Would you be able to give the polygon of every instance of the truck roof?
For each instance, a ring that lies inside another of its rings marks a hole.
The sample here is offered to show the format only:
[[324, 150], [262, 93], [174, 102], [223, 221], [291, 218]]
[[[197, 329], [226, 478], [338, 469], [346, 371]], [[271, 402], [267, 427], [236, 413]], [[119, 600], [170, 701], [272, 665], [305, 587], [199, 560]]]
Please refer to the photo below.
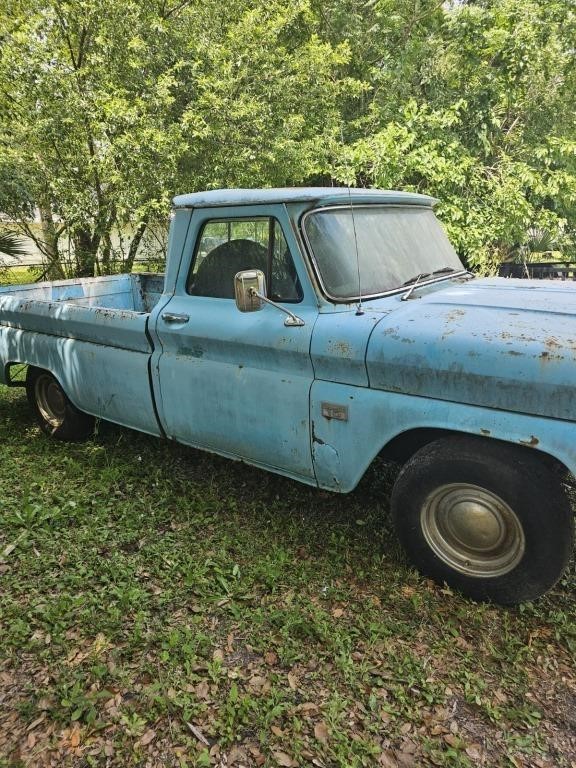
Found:
[[312, 202], [318, 205], [346, 205], [350, 200], [359, 204], [391, 204], [432, 206], [438, 201], [430, 196], [409, 192], [360, 188], [336, 187], [294, 187], [290, 188], [240, 189], [219, 189], [179, 195], [173, 198], [174, 208], [210, 207], [301, 202]]

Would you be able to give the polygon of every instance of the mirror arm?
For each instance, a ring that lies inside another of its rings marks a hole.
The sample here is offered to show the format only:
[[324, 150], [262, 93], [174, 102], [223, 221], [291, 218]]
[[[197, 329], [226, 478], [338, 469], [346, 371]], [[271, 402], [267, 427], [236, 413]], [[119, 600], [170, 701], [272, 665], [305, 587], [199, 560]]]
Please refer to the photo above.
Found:
[[300, 327], [305, 325], [305, 322], [294, 314], [282, 306], [269, 299], [255, 290], [254, 288], [250, 288], [249, 291], [250, 295], [258, 298], [262, 301], [273, 306], [288, 315], [284, 322], [284, 326], [293, 327], [295, 326]]

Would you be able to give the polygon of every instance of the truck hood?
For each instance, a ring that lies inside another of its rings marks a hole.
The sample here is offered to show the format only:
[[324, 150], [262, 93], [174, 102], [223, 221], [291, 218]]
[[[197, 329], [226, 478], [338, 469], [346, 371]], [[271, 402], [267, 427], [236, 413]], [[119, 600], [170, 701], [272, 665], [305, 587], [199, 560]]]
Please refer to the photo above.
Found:
[[561, 419], [576, 420], [576, 283], [491, 278], [439, 288], [419, 299], [417, 289], [408, 301], [401, 302], [377, 324], [369, 340], [366, 360], [369, 382], [372, 388]]

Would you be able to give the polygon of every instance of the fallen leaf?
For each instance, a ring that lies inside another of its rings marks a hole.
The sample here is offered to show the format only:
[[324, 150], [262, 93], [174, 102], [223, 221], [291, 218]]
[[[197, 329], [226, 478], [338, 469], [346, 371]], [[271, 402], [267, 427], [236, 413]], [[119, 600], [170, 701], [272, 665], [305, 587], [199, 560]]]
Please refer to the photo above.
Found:
[[289, 686], [292, 690], [296, 690], [298, 686], [298, 678], [291, 672], [289, 672], [287, 676], [288, 680]]
[[196, 685], [195, 690], [196, 695], [201, 699], [207, 699], [209, 696], [209, 685], [207, 681], [204, 680]]
[[280, 738], [284, 736], [284, 731], [280, 728], [277, 726], [271, 726], [271, 730], [274, 735]]
[[4, 549], [1, 554], [2, 557], [6, 557], [10, 555], [15, 549], [17, 544], [13, 543], [8, 545], [4, 548]]
[[70, 735], [70, 746], [74, 748], [78, 747], [80, 740], [80, 732], [79, 728], [76, 723]]
[[276, 664], [278, 661], [278, 657], [276, 653], [272, 651], [266, 653], [264, 658], [266, 663], [271, 666], [272, 665]]
[[140, 738], [139, 742], [142, 746], [146, 746], [152, 742], [156, 736], [156, 732], [152, 729], [150, 729]]
[[472, 744], [467, 747], [465, 751], [466, 753], [472, 760], [479, 761], [482, 759], [482, 747], [478, 744]]
[[314, 730], [314, 734], [316, 739], [322, 743], [327, 743], [329, 734], [327, 726], [324, 721], [320, 721], [315, 725]]
[[246, 753], [243, 747], [234, 745], [228, 754], [227, 761], [228, 765], [233, 765], [238, 762], [246, 760]]
[[286, 753], [281, 751], [273, 752], [273, 757], [278, 765], [283, 766], [283, 768], [295, 768], [298, 764]]
[[381, 753], [379, 760], [379, 765], [384, 766], [384, 768], [398, 768], [398, 763], [393, 754], [390, 750], [386, 750]]
[[224, 657], [224, 652], [220, 649], [215, 649], [213, 653], [213, 660], [216, 661], [223, 661]]
[[40, 723], [44, 721], [46, 717], [46, 713], [44, 713], [41, 715], [31, 723], [28, 726], [26, 730], [31, 731], [35, 729]]
[[196, 738], [199, 741], [206, 746], [209, 745], [209, 742], [200, 730], [196, 726], [189, 722], [185, 721], [187, 726], [192, 733]]
[[345, 611], [341, 608], [335, 608], [332, 612], [332, 616], [335, 618], [339, 618], [343, 616]]

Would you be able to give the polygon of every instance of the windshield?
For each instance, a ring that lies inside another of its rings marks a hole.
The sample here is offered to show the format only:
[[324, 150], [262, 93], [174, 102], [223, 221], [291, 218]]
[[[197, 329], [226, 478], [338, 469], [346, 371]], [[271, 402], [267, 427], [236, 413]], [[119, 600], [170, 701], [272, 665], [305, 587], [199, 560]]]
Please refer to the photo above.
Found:
[[375, 296], [403, 286], [411, 281], [426, 279], [435, 272], [444, 274], [465, 269], [431, 209], [423, 206], [354, 206], [352, 217], [351, 208], [335, 208], [315, 211], [305, 218], [304, 229], [325, 289], [330, 296], [337, 299], [352, 299], [360, 296]]

